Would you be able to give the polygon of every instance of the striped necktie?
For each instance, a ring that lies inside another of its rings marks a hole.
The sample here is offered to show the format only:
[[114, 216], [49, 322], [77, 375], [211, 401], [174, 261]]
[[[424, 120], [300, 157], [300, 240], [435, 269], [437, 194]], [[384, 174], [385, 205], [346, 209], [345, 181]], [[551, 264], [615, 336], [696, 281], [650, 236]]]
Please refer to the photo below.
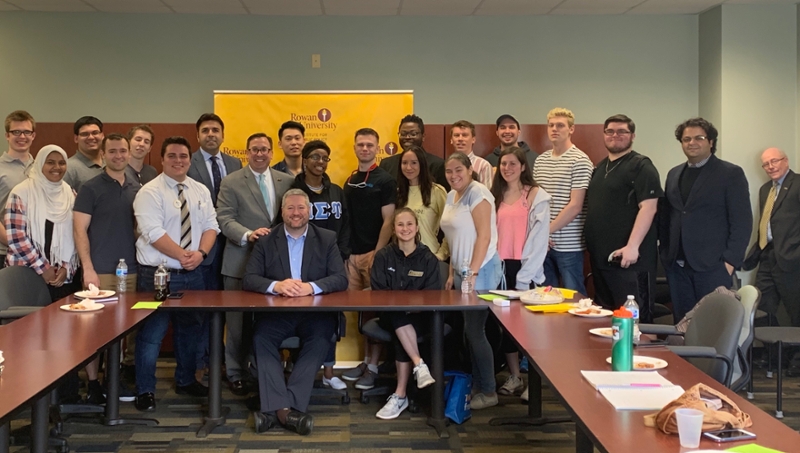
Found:
[[181, 206], [181, 227], [180, 246], [184, 249], [189, 249], [192, 240], [191, 233], [191, 221], [188, 203], [184, 194], [185, 184], [178, 184], [178, 196]]
[[763, 250], [768, 243], [767, 231], [776, 195], [776, 185], [773, 184], [768, 194], [759, 225], [759, 247]]

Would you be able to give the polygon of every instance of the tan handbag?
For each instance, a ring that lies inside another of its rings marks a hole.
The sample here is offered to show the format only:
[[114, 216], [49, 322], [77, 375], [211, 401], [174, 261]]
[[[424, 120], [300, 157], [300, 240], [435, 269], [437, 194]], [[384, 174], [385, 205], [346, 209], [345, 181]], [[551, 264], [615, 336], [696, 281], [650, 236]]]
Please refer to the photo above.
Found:
[[[704, 415], [702, 432], [711, 431], [729, 428], [745, 428], [753, 426], [749, 414], [743, 412], [729, 398], [717, 391], [703, 384], [697, 384], [688, 390], [680, 397], [668, 404], [658, 413], [644, 416], [645, 426], [654, 427], [667, 434], [677, 434], [678, 430], [675, 410], [682, 408], [690, 408], [702, 411]], [[710, 408], [702, 398], [711, 400], [719, 399], [722, 405], [721, 409]]]

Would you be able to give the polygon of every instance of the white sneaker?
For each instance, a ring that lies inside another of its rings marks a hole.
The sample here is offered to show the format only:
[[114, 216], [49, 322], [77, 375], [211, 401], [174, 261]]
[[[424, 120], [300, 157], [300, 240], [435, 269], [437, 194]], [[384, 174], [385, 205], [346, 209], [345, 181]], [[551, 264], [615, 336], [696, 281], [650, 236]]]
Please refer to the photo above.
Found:
[[529, 389], [527, 386], [524, 391], [521, 395], [521, 399], [526, 402], [529, 401]]
[[505, 382], [497, 392], [504, 395], [512, 395], [524, 388], [524, 383], [522, 378], [513, 375], [509, 375], [509, 376]]
[[384, 407], [375, 414], [377, 418], [385, 420], [396, 419], [408, 406], [408, 398], [401, 398], [394, 393], [387, 398], [387, 403], [383, 406]]
[[336, 390], [343, 390], [347, 388], [346, 383], [342, 381], [339, 377], [334, 376], [330, 379], [328, 379], [323, 376], [322, 382], [324, 387], [329, 387]]
[[435, 379], [431, 375], [429, 369], [425, 363], [421, 359], [419, 364], [413, 368], [413, 372], [417, 383], [417, 387], [421, 389], [431, 385], [435, 383]]

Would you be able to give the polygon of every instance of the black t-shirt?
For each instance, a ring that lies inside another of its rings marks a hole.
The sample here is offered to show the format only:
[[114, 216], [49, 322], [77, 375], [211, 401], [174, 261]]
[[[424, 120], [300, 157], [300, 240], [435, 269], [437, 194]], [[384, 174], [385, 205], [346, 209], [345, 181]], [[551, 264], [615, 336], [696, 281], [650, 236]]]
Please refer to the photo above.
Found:
[[[593, 265], [602, 268], [618, 267], [608, 263], [608, 257], [613, 251], [624, 247], [627, 243], [639, 211], [639, 205], [642, 201], [662, 197], [663, 193], [658, 172], [650, 159], [634, 151], [611, 163], [607, 158], [601, 161], [595, 169], [587, 191], [587, 213], [584, 231], [587, 246]], [[655, 271], [657, 262], [656, 224], [655, 219], [639, 248], [640, 257], [637, 262], [627, 269], [638, 271]]]
[[383, 223], [381, 208], [386, 205], [395, 204], [397, 194], [396, 181], [389, 173], [374, 165], [368, 173], [359, 171], [353, 174], [343, 186], [344, 193], [349, 211], [349, 216], [351, 228], [350, 237], [351, 253], [357, 255], [367, 253], [375, 249], [378, 241]]
[[75, 200], [74, 211], [84, 213], [92, 216], [88, 230], [88, 234], [92, 263], [97, 274], [114, 274], [120, 259], [125, 259], [130, 275], [137, 271], [134, 224], [133, 201], [140, 187], [138, 181], [132, 181], [127, 176], [123, 186], [104, 172], [84, 183]]

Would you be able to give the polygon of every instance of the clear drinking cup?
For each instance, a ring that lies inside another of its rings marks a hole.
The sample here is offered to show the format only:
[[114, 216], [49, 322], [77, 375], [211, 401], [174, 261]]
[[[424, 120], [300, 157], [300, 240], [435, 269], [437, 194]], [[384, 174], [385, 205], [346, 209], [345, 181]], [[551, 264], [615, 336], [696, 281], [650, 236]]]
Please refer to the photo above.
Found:
[[682, 408], [675, 411], [677, 422], [681, 447], [689, 448], [695, 448], [699, 447], [703, 423], [703, 412], [695, 409]]

